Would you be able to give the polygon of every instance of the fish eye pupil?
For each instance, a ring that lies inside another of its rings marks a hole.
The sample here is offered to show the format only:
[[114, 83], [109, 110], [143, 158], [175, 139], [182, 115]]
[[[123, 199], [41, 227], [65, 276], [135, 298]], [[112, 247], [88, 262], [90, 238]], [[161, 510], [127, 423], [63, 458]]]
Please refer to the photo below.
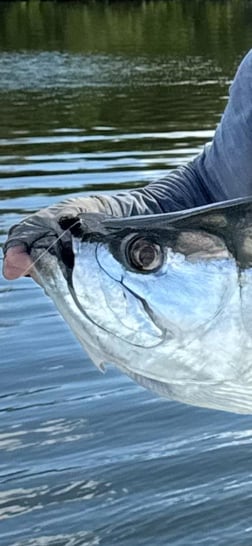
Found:
[[140, 249], [138, 258], [140, 265], [141, 263], [143, 267], [147, 267], [148, 266], [152, 263], [155, 258], [155, 249], [150, 244], [146, 244]]
[[142, 271], [152, 271], [157, 269], [162, 266], [163, 260], [163, 253], [161, 247], [157, 244], [151, 241], [149, 241], [143, 238], [138, 238], [129, 242], [127, 253], [128, 260], [131, 266], [135, 269]]

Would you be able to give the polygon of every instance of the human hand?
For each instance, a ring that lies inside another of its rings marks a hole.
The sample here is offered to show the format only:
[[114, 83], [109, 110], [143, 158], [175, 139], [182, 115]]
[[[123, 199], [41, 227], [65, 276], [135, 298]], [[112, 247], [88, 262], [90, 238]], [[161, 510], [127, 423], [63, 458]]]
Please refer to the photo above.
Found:
[[45, 248], [51, 249], [60, 237], [62, 244], [69, 248], [69, 241], [70, 233], [68, 230], [64, 231], [61, 226], [62, 218], [76, 218], [80, 213], [91, 212], [104, 212], [107, 197], [94, 197], [80, 197], [61, 202], [48, 208], [42, 209], [36, 213], [26, 218], [21, 222], [10, 229], [7, 240], [4, 246], [4, 254], [3, 275], [8, 280], [13, 280], [23, 276], [31, 276], [36, 280], [34, 273], [33, 262], [30, 254], [31, 248], [41, 240]]

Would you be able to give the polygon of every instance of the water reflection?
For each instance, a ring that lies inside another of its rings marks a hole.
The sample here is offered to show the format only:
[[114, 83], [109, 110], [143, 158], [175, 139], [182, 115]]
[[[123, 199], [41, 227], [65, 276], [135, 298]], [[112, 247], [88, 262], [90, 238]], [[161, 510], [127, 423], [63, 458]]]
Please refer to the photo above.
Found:
[[[10, 284], [0, 278], [0, 366], [1, 372], [0, 405], [1, 419], [0, 442], [0, 470], [1, 546], [90, 546], [98, 544], [128, 546], [185, 546], [192, 544], [231, 546], [251, 546], [251, 418], [206, 411], [159, 400], [110, 368], [105, 376], [99, 375], [47, 300], [28, 278]], [[4, 241], [8, 228], [29, 213], [67, 197], [137, 187], [190, 160], [211, 137], [226, 102], [228, 87], [239, 60], [252, 43], [252, 3], [245, 1], [229, 0], [222, 2], [189, 0], [110, 3], [98, 2], [34, 2], [0, 2], [0, 152], [0, 244]]]
[[70, 534], [57, 534], [48, 536], [48, 535], [37, 537], [30, 540], [20, 541], [13, 543], [12, 546], [97, 546], [101, 544], [100, 540], [98, 536], [96, 537], [91, 533], [83, 531], [78, 533]]
[[122, 89], [130, 84], [131, 86], [140, 85], [144, 87], [163, 85], [185, 85], [192, 84], [196, 86], [201, 86], [207, 84], [213, 85], [217, 83], [225, 82], [225, 78], [220, 67], [213, 61], [206, 60], [202, 57], [193, 57], [186, 55], [182, 60], [175, 60], [168, 54], [166, 58], [157, 56], [153, 59], [144, 56], [126, 58], [122, 56], [92, 54], [88, 53], [70, 55], [65, 53], [3, 53], [0, 59], [0, 67], [1, 75], [0, 90], [16, 91], [20, 89], [31, 91], [35, 89], [51, 89], [59, 93], [62, 89], [66, 90], [99, 87], [110, 88], [116, 87]]
[[53, 487], [49, 485], [44, 485], [33, 488], [22, 488], [10, 489], [2, 493], [0, 491], [0, 519], [2, 520], [12, 518], [18, 515], [31, 512], [35, 510], [40, 510], [45, 506], [59, 504], [62, 502], [75, 502], [79, 500], [83, 501], [92, 499], [96, 497], [100, 498], [100, 502], [102, 502], [102, 497], [109, 491], [110, 484], [100, 484], [97, 482], [90, 480], [88, 482], [78, 481], [72, 482], [72, 481]]
[[0, 46], [6, 51], [25, 50], [44, 50], [46, 45], [46, 51], [93, 52], [119, 53], [135, 56], [142, 52], [146, 55], [154, 57], [158, 54], [164, 55], [165, 50], [170, 51], [171, 55], [183, 58], [185, 54], [212, 56], [220, 57], [225, 64], [244, 48], [250, 48], [252, 6], [250, 2], [233, 0], [222, 2], [214, 2], [207, 0], [203, 2], [182, 0], [178, 2], [159, 0], [154, 2], [112, 3], [97, 2], [92, 5], [80, 2], [74, 4], [69, 8], [68, 2], [41, 3], [37, 1], [31, 3], [27, 2], [17, 6], [15, 3], [1, 3], [1, 25]]

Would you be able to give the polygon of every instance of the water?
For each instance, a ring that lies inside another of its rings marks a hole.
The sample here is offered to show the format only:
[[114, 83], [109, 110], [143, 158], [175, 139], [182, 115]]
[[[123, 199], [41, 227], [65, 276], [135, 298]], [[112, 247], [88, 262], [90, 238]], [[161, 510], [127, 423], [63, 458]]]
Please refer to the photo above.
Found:
[[[0, 282], [0, 386], [0, 546], [142, 546], [187, 546], [191, 545], [252, 546], [252, 422], [250, 416], [239, 416], [189, 407], [159, 399], [136, 385], [111, 367], [103, 377], [92, 365], [40, 289], [28, 278], [9, 283], [1, 277]], [[1, 2], [0, 7], [0, 197], [0, 235], [2, 243], [10, 226], [37, 209], [68, 197], [137, 187], [190, 160], [211, 137], [226, 102], [229, 84], [239, 61], [252, 44], [252, 3], [248, 1], [173, 1], [106, 3], [34, 2]]]

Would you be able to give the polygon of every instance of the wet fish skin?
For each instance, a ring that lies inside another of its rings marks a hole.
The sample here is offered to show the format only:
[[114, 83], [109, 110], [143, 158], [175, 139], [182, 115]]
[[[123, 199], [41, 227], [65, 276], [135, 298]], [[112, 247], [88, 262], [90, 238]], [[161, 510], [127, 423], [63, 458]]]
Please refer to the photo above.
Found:
[[[238, 200], [177, 213], [132, 218], [111, 218], [101, 214], [87, 213], [64, 226], [71, 230], [75, 266], [62, 259], [62, 251], [58, 248], [54, 256], [46, 254], [36, 264], [38, 280], [98, 367], [109, 361], [144, 386], [169, 398], [196, 405], [243, 413], [252, 413], [252, 199]], [[138, 270], [128, 258], [126, 250], [129, 241], [146, 241], [163, 252], [161, 267], [152, 271]], [[31, 257], [38, 259], [40, 249], [33, 247]]]

